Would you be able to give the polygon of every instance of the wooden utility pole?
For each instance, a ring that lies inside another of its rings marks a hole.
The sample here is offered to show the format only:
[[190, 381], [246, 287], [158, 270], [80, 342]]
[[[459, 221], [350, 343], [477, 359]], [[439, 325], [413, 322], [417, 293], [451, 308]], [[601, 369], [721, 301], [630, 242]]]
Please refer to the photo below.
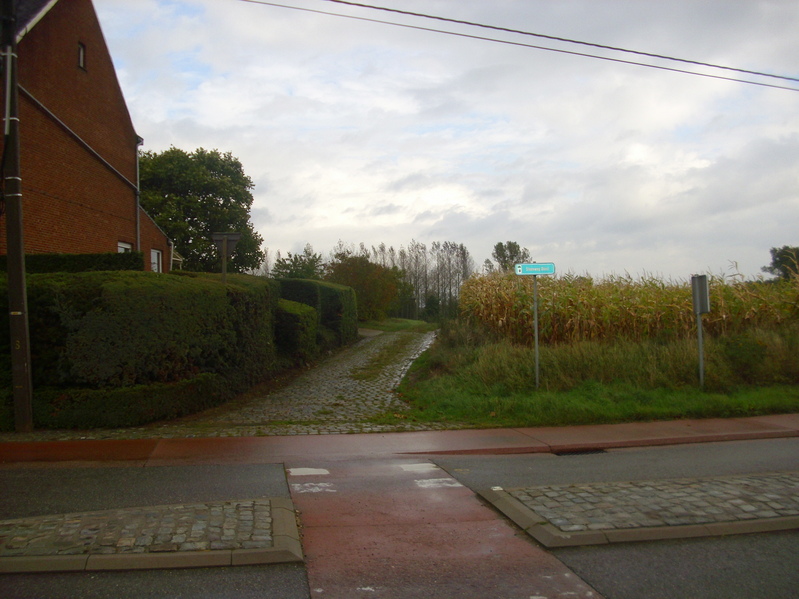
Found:
[[5, 207], [7, 242], [9, 317], [13, 392], [15, 415], [15, 427], [18, 432], [27, 432], [33, 429], [29, 335], [22, 214], [22, 190], [20, 172], [20, 153], [18, 103], [16, 26], [16, 0], [2, 0], [2, 38], [4, 97], [4, 132], [2, 166], [3, 199]]

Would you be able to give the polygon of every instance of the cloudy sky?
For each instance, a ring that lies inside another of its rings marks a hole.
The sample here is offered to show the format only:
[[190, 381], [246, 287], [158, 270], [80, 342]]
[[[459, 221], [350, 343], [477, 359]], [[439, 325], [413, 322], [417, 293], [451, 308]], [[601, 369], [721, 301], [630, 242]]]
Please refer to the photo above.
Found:
[[[479, 267], [498, 241], [515, 241], [530, 249], [534, 260], [554, 262], [559, 270], [595, 275], [652, 273], [682, 280], [696, 272], [757, 274], [770, 260], [769, 247], [799, 244], [799, 93], [529, 48], [518, 44], [535, 45], [798, 88], [799, 82], [759, 77], [462, 25], [340, 5], [324, 0], [275, 0], [288, 6], [408, 24], [413, 29], [239, 0], [94, 0], [135, 125], [148, 150], [215, 148], [238, 157], [255, 184], [252, 220], [271, 253], [302, 250], [307, 242], [326, 257], [337, 242], [400, 247], [414, 240], [463, 242]], [[733, 67], [799, 78], [799, 2], [789, 0], [373, 0], [375, 5]], [[514, 42], [505, 44], [417, 29], [427, 28]]]

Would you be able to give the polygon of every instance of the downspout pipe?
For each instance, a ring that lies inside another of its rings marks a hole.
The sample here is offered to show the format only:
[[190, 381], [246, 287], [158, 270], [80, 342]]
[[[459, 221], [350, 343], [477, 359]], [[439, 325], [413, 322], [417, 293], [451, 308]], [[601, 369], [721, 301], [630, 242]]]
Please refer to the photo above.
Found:
[[135, 225], [136, 229], [135, 233], [136, 237], [136, 251], [141, 251], [141, 209], [140, 170], [140, 155], [139, 148], [144, 144], [144, 139], [137, 135], [136, 138], [136, 175], [135, 198]]

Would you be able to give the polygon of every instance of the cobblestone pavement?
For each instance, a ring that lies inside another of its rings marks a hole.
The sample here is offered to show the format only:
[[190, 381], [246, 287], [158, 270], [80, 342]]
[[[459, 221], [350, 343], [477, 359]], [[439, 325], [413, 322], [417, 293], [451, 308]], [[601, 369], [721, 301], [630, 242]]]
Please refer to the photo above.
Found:
[[0, 557], [97, 554], [126, 554], [186, 551], [254, 549], [273, 547], [271, 502], [268, 498], [246, 501], [235, 501], [113, 510], [37, 517], [0, 521]]
[[[414, 423], [403, 419], [401, 414], [409, 408], [393, 391], [412, 363], [434, 340], [435, 332], [427, 333], [362, 331], [362, 338], [355, 344], [331, 356], [279, 389], [263, 395], [237, 400], [202, 413], [175, 421], [122, 429], [101, 429], [81, 431], [35, 431], [31, 433], [0, 433], [0, 441], [44, 441], [49, 440], [226, 437], [416, 431], [421, 430], [441, 430], [458, 426], [444, 423]], [[396, 355], [379, 369], [367, 370], [371, 363], [383, 362], [380, 353], [392, 347], [396, 347]], [[385, 414], [398, 414], [396, 424], [376, 424], [369, 419]]]
[[178, 505], [169, 505], [56, 515], [48, 515], [0, 521], [0, 572], [23, 572], [139, 569], [226, 566], [295, 562], [304, 561], [294, 507], [289, 498], [274, 497], [249, 500], [236, 500]]
[[633, 482], [596, 483], [504, 489], [507, 493], [564, 533], [650, 527], [664, 527], [736, 522], [799, 516], [799, 472], [757, 475]]

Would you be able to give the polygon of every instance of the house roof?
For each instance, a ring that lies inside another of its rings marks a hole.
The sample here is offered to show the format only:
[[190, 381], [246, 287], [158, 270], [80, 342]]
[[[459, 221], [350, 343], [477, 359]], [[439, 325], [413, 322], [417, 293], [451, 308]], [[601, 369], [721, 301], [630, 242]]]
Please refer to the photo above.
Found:
[[17, 18], [17, 41], [23, 38], [25, 34], [35, 26], [41, 19], [59, 0], [16, 0]]

